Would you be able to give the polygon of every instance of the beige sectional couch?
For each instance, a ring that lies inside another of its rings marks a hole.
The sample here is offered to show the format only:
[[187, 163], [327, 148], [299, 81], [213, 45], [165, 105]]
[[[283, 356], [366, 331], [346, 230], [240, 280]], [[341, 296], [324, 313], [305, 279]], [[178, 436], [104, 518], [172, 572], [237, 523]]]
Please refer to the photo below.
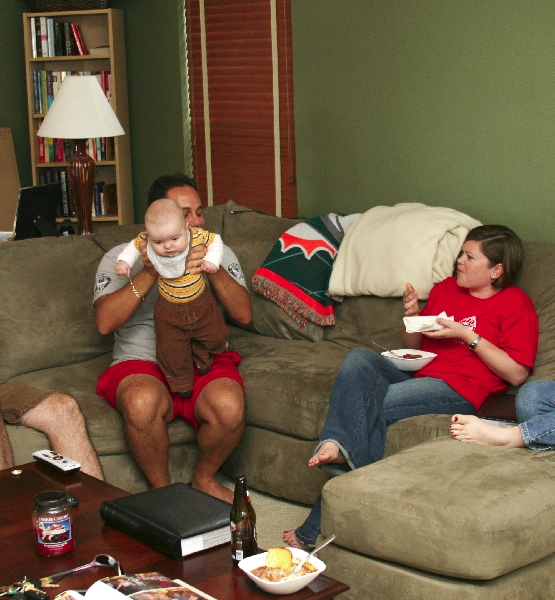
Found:
[[[555, 466], [551, 454], [468, 446], [448, 438], [448, 416], [435, 415], [404, 420], [388, 428], [385, 461], [329, 481], [323, 491], [323, 532], [337, 534], [336, 543], [321, 552], [331, 574], [351, 584], [350, 598], [510, 598], [517, 588], [519, 598], [555, 597], [551, 565], [555, 548], [555, 481], [551, 473]], [[336, 308], [337, 325], [325, 328], [309, 324], [301, 330], [275, 303], [252, 293], [254, 316], [249, 327], [230, 326], [230, 346], [244, 355], [240, 370], [246, 384], [247, 426], [242, 442], [223, 467], [230, 474], [245, 473], [252, 488], [300, 502], [312, 503], [328, 479], [323, 472], [306, 467], [326, 415], [329, 392], [347, 349], [363, 345], [373, 348], [372, 340], [386, 347], [401, 347], [402, 304], [398, 299], [371, 297], [348, 298]], [[77, 398], [108, 481], [133, 492], [145, 489], [147, 484], [128, 451], [123, 437], [121, 417], [94, 393], [97, 375], [110, 364], [112, 338], [97, 333], [91, 301], [96, 268], [105, 251], [132, 238], [141, 226], [108, 227], [93, 235], [8, 242], [0, 245], [0, 379], [12, 379], [68, 392]], [[237, 255], [249, 283], [280, 234], [296, 222], [251, 212], [232, 215], [233, 203], [206, 209], [206, 228], [219, 233]], [[533, 379], [551, 379], [555, 374], [555, 282], [550, 267], [555, 263], [555, 244], [525, 243], [526, 261], [519, 284], [530, 294], [540, 317], [540, 348]], [[197, 455], [194, 430], [179, 420], [169, 425], [171, 479], [189, 482]], [[47, 446], [44, 436], [19, 425], [7, 426], [17, 463], [29, 462], [33, 451]], [[546, 596], [537, 595], [538, 589], [550, 590]]]

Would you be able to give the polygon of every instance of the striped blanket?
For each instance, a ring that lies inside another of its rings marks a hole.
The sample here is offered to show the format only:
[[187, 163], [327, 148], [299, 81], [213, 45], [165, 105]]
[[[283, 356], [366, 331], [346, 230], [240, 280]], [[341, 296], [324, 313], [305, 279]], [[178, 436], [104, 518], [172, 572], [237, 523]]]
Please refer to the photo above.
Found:
[[277, 303], [302, 328], [310, 321], [320, 325], [335, 325], [333, 305], [333, 301], [342, 301], [342, 297], [328, 295], [328, 285], [337, 251], [347, 231], [361, 214], [345, 215], [333, 213], [326, 215], [312, 218], [294, 226], [282, 234], [261, 266], [255, 273], [252, 282], [254, 291]]

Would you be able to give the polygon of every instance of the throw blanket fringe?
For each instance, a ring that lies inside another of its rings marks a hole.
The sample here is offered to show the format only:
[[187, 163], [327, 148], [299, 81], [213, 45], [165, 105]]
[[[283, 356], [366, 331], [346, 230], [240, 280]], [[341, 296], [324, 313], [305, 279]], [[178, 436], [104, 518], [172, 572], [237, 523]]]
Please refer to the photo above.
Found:
[[327, 292], [333, 265], [339, 246], [347, 231], [360, 215], [356, 214], [344, 216], [331, 213], [324, 216], [316, 217], [295, 225], [281, 235], [262, 265], [256, 272], [252, 281], [253, 290], [279, 305], [301, 328], [309, 321], [326, 326], [335, 324], [333, 301], [343, 301], [340, 295], [331, 295]]
[[332, 305], [325, 306], [314, 300], [310, 295], [277, 274], [267, 269], [261, 267], [253, 279], [253, 288], [256, 280], [256, 291], [280, 306], [301, 328], [309, 321], [322, 325], [335, 325], [335, 319]]

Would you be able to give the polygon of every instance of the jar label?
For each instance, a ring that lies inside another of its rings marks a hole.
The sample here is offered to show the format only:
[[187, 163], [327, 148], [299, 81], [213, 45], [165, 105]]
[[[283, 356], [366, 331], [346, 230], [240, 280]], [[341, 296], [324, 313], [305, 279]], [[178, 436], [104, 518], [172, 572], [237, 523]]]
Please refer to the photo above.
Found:
[[35, 528], [37, 547], [40, 553], [50, 555], [62, 554], [73, 549], [74, 544], [71, 518], [68, 514], [51, 517], [38, 517], [36, 520], [36, 526]]

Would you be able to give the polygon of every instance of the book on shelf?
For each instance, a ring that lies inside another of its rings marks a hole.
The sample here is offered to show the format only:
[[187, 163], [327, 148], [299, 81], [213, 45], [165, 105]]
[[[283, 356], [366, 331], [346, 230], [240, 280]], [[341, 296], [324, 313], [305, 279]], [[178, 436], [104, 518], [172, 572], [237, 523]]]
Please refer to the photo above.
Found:
[[122, 600], [126, 597], [149, 600], [198, 600], [202, 599], [211, 600], [217, 600], [213, 597], [179, 579], [171, 579], [156, 572], [145, 573], [122, 575], [106, 578], [96, 581], [84, 594], [71, 590], [66, 591], [55, 596], [54, 600]]
[[68, 56], [72, 56], [77, 54], [75, 47], [75, 43], [73, 37], [71, 29], [71, 24], [68, 22], [64, 22], [64, 40], [65, 42], [64, 55]]
[[[49, 17], [31, 17], [29, 24], [29, 28], [31, 39], [32, 58], [66, 56], [87, 55], [89, 52], [81, 28], [78, 24], [54, 19]], [[109, 48], [103, 47], [103, 51], [99, 54], [109, 54]]]
[[118, 216], [117, 183], [107, 183], [104, 187], [104, 204], [106, 212], [106, 216]]
[[51, 183], [60, 182], [62, 190], [62, 201], [59, 207], [57, 216], [61, 218], [76, 217], [76, 210], [66, 168], [61, 167], [53, 168], [42, 168], [39, 172], [39, 184], [42, 185]]
[[230, 525], [230, 505], [225, 502], [183, 483], [175, 483], [164, 487], [152, 489], [113, 500], [104, 501], [101, 506], [100, 515], [107, 524], [112, 526], [129, 536], [174, 559], [179, 560], [190, 554], [229, 542], [231, 538]]
[[79, 55], [87, 55], [88, 51], [83, 38], [80, 27], [76, 23], [71, 23], [70, 26], [77, 51]]
[[48, 50], [48, 39], [47, 24], [46, 17], [40, 17], [40, 26], [41, 48], [41, 57], [49, 57]]
[[48, 52], [48, 56], [55, 56], [55, 43], [54, 22], [54, 18], [47, 18], [47, 34]]

